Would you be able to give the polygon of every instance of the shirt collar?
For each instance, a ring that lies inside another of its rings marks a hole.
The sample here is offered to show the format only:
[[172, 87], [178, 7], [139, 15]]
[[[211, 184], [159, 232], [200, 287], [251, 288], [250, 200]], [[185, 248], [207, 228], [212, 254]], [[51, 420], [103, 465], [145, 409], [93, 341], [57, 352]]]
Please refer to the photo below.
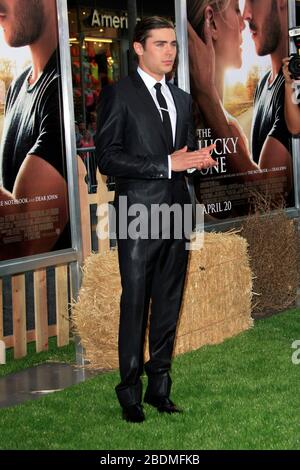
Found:
[[139, 67], [138, 67], [137, 71], [141, 77], [149, 91], [154, 87], [156, 83], [161, 83], [163, 87], [166, 83], [165, 75], [159, 82], [153, 77]]

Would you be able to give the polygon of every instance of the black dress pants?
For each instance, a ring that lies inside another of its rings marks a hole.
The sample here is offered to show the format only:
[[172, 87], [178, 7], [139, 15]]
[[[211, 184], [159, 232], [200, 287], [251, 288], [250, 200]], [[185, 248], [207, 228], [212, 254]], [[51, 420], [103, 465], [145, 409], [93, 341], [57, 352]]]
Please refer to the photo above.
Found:
[[171, 385], [169, 373], [178, 317], [180, 309], [188, 259], [188, 252], [185, 248], [186, 239], [173, 239], [168, 240], [160, 239], [156, 240], [130, 239], [118, 239], [119, 265], [120, 269], [122, 289], [120, 308], [119, 347], [119, 359], [121, 382], [116, 388], [117, 395], [121, 406], [128, 406], [141, 402], [142, 393], [141, 378], [144, 367], [144, 347], [145, 333], [148, 319], [149, 305], [151, 298], [151, 305], [149, 343], [150, 360], [145, 364], [145, 370], [148, 377], [148, 393], [155, 396], [169, 396]]

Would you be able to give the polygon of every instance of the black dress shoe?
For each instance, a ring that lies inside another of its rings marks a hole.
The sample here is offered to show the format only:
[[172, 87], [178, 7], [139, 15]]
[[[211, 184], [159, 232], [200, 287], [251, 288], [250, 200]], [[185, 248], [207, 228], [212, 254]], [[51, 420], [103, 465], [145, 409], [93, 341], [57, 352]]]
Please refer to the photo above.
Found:
[[174, 413], [179, 413], [183, 411], [177, 407], [168, 397], [158, 397], [145, 395], [144, 400], [144, 402], [156, 408], [159, 412], [163, 412], [171, 414]]
[[142, 406], [139, 404], [135, 404], [130, 406], [122, 408], [122, 418], [128, 422], [134, 422], [136, 423], [145, 421], [145, 417]]

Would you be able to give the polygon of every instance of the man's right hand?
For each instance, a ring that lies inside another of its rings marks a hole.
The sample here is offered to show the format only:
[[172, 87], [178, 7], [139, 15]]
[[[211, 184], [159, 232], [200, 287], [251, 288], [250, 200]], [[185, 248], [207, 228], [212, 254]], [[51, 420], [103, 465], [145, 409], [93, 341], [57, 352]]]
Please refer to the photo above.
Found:
[[195, 168], [200, 170], [212, 167], [217, 166], [217, 162], [211, 157], [211, 152], [217, 147], [213, 144], [209, 146], [192, 152], [188, 152], [187, 146], [171, 154], [171, 163], [172, 171], [179, 172], [185, 171], [189, 169]]

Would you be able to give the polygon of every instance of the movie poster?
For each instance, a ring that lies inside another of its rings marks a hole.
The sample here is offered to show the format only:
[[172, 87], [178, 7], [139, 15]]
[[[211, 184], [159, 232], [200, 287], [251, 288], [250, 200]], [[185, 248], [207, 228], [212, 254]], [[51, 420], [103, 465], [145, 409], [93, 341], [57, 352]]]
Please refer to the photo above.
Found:
[[0, 0], [0, 134], [1, 138], [0, 147], [0, 262], [64, 249], [71, 247], [69, 219], [67, 177], [61, 93], [61, 83], [56, 0], [40, 1]]
[[198, 144], [202, 147], [214, 143], [216, 147], [213, 155], [219, 165], [215, 168], [194, 173], [193, 180], [197, 200], [205, 206], [206, 219], [211, 221], [237, 217], [246, 215], [257, 207], [294, 207], [293, 164], [291, 149], [291, 135], [286, 126], [284, 110], [285, 90], [285, 80], [282, 71], [282, 60], [288, 56], [288, 2], [283, 3], [276, 0], [187, 0], [190, 79]]

